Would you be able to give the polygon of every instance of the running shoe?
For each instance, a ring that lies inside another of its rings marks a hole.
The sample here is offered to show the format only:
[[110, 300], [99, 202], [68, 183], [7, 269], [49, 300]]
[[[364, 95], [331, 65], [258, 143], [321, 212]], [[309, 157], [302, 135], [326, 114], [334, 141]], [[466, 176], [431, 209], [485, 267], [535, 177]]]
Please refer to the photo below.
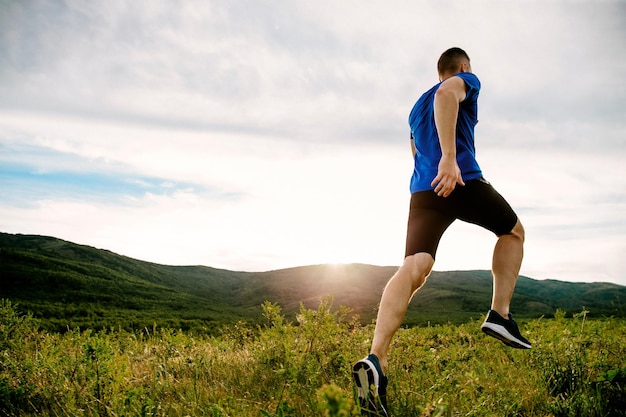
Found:
[[378, 359], [375, 354], [370, 354], [365, 358], [357, 362], [353, 368], [353, 375], [357, 388], [361, 409], [361, 415], [366, 416], [388, 417], [386, 397], [386, 389], [388, 381], [387, 377], [383, 373]]
[[509, 312], [507, 320], [494, 310], [490, 310], [488, 315], [481, 327], [481, 330], [488, 335], [498, 339], [510, 347], [521, 349], [531, 349], [531, 343], [522, 336], [515, 321], [514, 320]]

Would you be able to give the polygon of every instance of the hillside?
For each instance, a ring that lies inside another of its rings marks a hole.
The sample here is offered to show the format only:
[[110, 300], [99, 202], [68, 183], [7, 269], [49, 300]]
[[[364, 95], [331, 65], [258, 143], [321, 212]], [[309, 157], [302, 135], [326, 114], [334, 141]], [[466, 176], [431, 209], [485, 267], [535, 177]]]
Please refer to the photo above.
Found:
[[[39, 319], [45, 329], [62, 331], [68, 327], [95, 328], [120, 327], [130, 329], [159, 326], [214, 332], [224, 324], [234, 323], [241, 320], [253, 323], [261, 321], [261, 304], [266, 300], [278, 303], [291, 318], [301, 304], [314, 309], [322, 297], [334, 296], [334, 306], [347, 305], [366, 323], [374, 318], [382, 289], [397, 267], [384, 267], [358, 264], [309, 266], [257, 273], [232, 271], [200, 266], [167, 266], [136, 260], [110, 252], [49, 237], [0, 233], [0, 298], [9, 299]], [[433, 272], [425, 286], [413, 299], [404, 324], [409, 325], [448, 322], [458, 323], [472, 319], [479, 319], [488, 309], [491, 296], [491, 277], [488, 271]], [[558, 308], [573, 312], [589, 310], [593, 316], [611, 315], [625, 316], [626, 287], [605, 283], [572, 283], [556, 281], [540, 281], [520, 276], [512, 307], [517, 317], [535, 317], [552, 314]]]

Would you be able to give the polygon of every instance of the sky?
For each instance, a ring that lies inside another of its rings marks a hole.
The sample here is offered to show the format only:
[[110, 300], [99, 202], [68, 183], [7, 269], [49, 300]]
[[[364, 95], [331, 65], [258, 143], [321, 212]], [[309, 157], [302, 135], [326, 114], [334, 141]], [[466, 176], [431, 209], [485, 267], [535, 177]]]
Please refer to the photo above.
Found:
[[[437, 83], [436, 62], [441, 52], [455, 45], [467, 51], [482, 85], [476, 134], [477, 157], [485, 176], [515, 209], [526, 229], [525, 259], [520, 274], [534, 278], [579, 282], [610, 282], [626, 285], [626, 119], [623, 114], [626, 102], [626, 1], [602, 1], [296, 0], [206, 0], [202, 1], [128, 0], [0, 0], [0, 232], [45, 235], [105, 249], [133, 258], [169, 265], [202, 265], [241, 271], [262, 271], [322, 263], [360, 263], [397, 266], [403, 261], [412, 161], [407, 120], [411, 108], [422, 93]], [[495, 236], [477, 227], [456, 221], [442, 238], [434, 270], [489, 269]]]

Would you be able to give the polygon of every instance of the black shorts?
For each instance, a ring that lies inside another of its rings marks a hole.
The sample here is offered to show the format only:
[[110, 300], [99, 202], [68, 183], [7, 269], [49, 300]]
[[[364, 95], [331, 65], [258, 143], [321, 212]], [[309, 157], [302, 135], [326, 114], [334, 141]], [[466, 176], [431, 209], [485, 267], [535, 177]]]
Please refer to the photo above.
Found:
[[422, 252], [429, 253], [434, 258], [442, 235], [452, 222], [457, 219], [478, 225], [491, 231], [498, 236], [510, 233], [517, 222], [517, 215], [503, 197], [483, 178], [467, 181], [465, 186], [457, 185], [454, 191], [447, 197], [440, 197], [433, 191], [416, 192], [411, 195], [410, 209], [407, 230], [405, 257]]

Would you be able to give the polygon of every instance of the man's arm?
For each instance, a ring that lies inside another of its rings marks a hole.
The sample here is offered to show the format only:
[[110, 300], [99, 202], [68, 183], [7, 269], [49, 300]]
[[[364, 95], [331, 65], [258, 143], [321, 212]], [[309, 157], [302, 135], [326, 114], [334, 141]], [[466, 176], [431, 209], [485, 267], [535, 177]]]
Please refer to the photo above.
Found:
[[442, 157], [439, 163], [437, 175], [432, 182], [431, 185], [435, 187], [435, 192], [440, 196], [446, 197], [450, 195], [454, 189], [457, 183], [461, 185], [465, 185], [461, 176], [461, 172], [456, 160], [456, 125], [459, 108], [459, 103], [465, 99], [466, 93], [465, 82], [459, 77], [454, 76], [445, 80], [441, 85], [435, 94], [434, 105], [434, 115], [436, 127], [442, 152]]
[[413, 136], [411, 134], [411, 145], [412, 155], [414, 159], [417, 152], [417, 151], [414, 140]]

